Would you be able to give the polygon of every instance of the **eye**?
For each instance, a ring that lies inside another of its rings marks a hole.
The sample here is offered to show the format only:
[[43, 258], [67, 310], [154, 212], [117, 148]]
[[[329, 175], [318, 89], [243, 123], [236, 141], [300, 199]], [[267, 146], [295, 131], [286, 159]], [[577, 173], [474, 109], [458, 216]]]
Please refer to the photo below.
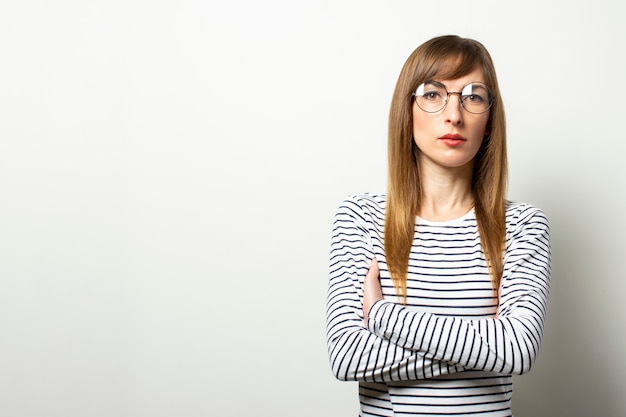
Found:
[[423, 99], [430, 101], [436, 101], [441, 100], [443, 96], [442, 96], [441, 92], [440, 92], [436, 90], [433, 90], [429, 91], [425, 91], [422, 96]]
[[426, 82], [420, 85], [416, 90], [414, 94], [416, 98], [423, 102], [434, 102], [439, 103], [445, 100], [445, 98], [447, 95], [445, 88], [437, 83], [430, 81], [432, 82]]
[[461, 94], [462, 98], [464, 102], [476, 104], [488, 102], [489, 100], [489, 92], [487, 88], [483, 84], [479, 83], [471, 83], [464, 87]]
[[468, 95], [464, 95], [462, 100], [474, 103], [481, 103], [485, 101], [485, 100], [481, 95], [475, 94], [472, 94]]

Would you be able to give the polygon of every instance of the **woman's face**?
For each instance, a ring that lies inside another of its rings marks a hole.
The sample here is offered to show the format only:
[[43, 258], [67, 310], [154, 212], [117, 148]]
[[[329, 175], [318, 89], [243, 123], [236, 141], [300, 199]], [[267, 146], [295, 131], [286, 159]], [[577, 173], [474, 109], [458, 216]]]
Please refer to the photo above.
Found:
[[[489, 117], [490, 110], [480, 114], [474, 114], [467, 111], [460, 105], [460, 94], [450, 94], [445, 108], [435, 113], [428, 113], [419, 108], [415, 101], [412, 108], [413, 116], [413, 134], [414, 140], [419, 150], [419, 163], [422, 168], [446, 168], [451, 169], [472, 167], [474, 159], [482, 143]], [[433, 80], [443, 84], [448, 92], [459, 92], [468, 84], [474, 82], [486, 83], [482, 70], [478, 67], [471, 72], [459, 78], [453, 79], [437, 79]]]

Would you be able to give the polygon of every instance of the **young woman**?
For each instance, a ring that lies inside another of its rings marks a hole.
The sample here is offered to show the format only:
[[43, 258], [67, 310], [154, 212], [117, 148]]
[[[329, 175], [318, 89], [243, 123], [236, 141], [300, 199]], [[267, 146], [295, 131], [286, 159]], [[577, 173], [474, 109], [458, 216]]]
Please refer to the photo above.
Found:
[[447, 35], [425, 42], [410, 55], [400, 74], [390, 108], [388, 148], [389, 174], [387, 196], [368, 194], [348, 197], [337, 211], [333, 229], [327, 308], [327, 338], [331, 367], [337, 379], [359, 381], [360, 416], [443, 416], [511, 416], [512, 375], [526, 373], [535, 361], [541, 342], [549, 292], [550, 268], [549, 225], [543, 212], [529, 204], [508, 202], [505, 197], [507, 177], [505, 117], [493, 63], [487, 50], [478, 41]]

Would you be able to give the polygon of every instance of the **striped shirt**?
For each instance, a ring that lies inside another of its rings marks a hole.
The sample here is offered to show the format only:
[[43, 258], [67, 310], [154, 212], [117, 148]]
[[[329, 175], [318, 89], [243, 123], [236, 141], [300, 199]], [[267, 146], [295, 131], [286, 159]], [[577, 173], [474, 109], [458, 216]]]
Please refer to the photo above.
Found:
[[[339, 380], [359, 381], [360, 416], [511, 416], [512, 375], [526, 373], [535, 361], [542, 337], [549, 293], [550, 269], [550, 247], [548, 222], [542, 211], [528, 204], [506, 202], [506, 242], [500, 300], [493, 289], [479, 237], [477, 224], [473, 210], [461, 218], [444, 222], [433, 222], [417, 218], [409, 263], [406, 306], [398, 298], [385, 261], [383, 235], [386, 197], [366, 194], [347, 198], [338, 209], [333, 226], [327, 306], [327, 339], [331, 369]], [[378, 260], [384, 300], [374, 303], [365, 327], [362, 308], [364, 278], [374, 257]]]

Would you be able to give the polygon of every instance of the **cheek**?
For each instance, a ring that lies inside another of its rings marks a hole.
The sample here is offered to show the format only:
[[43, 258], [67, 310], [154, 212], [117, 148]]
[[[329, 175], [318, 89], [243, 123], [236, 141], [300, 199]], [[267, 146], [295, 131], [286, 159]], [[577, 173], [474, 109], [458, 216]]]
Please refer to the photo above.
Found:
[[413, 119], [412, 122], [413, 132], [419, 131], [421, 129], [422, 125], [422, 123], [420, 117], [418, 116], [421, 116], [414, 111], [413, 110], [412, 119]]
[[476, 137], [476, 138], [480, 138], [482, 139], [488, 133], [487, 131], [488, 117], [480, 120], [477, 120], [475, 124], [473, 125], [471, 129], [472, 131], [472, 135]]
[[481, 131], [483, 134], [483, 135], [491, 133], [489, 132], [488, 131], [488, 126], [490, 118], [490, 111], [489, 113], [488, 111], [487, 116], [485, 116], [482, 122]]
[[432, 118], [429, 118], [428, 115], [421, 111], [415, 111], [415, 108], [412, 113], [413, 117], [412, 125], [413, 131], [413, 135], [415, 139], [416, 135], [416, 131], [418, 135], [424, 133], [429, 132], [432, 127], [433, 121], [432, 123]]

